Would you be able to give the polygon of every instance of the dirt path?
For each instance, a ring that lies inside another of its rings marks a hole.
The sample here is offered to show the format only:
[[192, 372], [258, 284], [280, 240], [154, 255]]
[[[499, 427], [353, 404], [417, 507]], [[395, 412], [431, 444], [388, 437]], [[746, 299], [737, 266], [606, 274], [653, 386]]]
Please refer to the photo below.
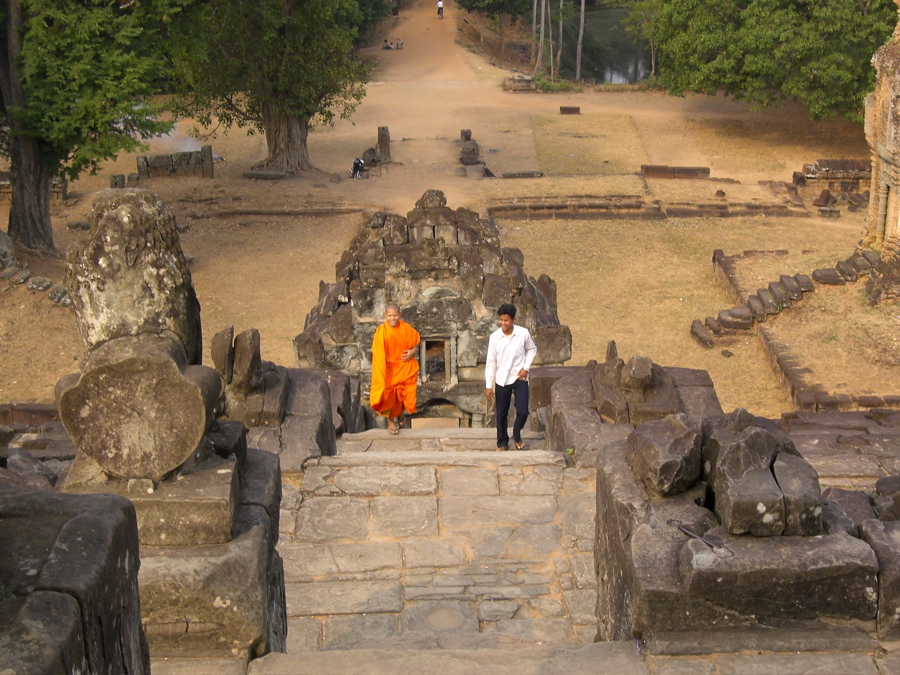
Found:
[[[192, 271], [201, 303], [205, 342], [226, 324], [261, 330], [263, 357], [292, 366], [291, 338], [302, 330], [304, 317], [317, 298], [319, 280], [333, 281], [335, 264], [359, 225], [359, 217], [237, 216], [234, 211], [344, 205], [406, 213], [426, 189], [443, 189], [451, 207], [465, 206], [481, 213], [487, 204], [539, 195], [634, 195], [648, 201], [715, 201], [715, 191], [723, 186], [731, 202], [766, 202], [774, 197], [758, 180], [787, 180], [802, 164], [823, 157], [864, 157], [869, 155], [860, 126], [843, 123], [811, 123], [798, 105], [755, 113], [740, 103], [712, 97], [672, 98], [657, 92], [587, 92], [552, 95], [506, 93], [500, 83], [511, 74], [459, 44], [462, 13], [449, 1], [441, 22], [430, 0], [417, 0], [384, 24], [383, 38], [404, 41], [404, 50], [382, 50], [380, 35], [363, 54], [379, 63], [355, 116], [310, 134], [311, 158], [320, 170], [292, 180], [260, 181], [243, 179], [243, 171], [265, 154], [264, 138], [234, 132], [207, 141], [222, 158], [215, 179], [151, 180], [145, 185], [171, 203], [189, 231], [181, 237], [185, 250], [195, 258]], [[573, 364], [601, 357], [607, 340], [616, 338], [624, 355], [644, 354], [663, 364], [701, 367], [710, 370], [727, 410], [740, 404], [762, 414], [776, 415], [790, 406], [753, 338], [727, 346], [733, 357], [700, 350], [687, 335], [690, 319], [714, 314], [731, 303], [713, 277], [709, 261], [714, 247], [732, 252], [765, 247], [817, 251], [824, 257], [849, 254], [863, 229], [862, 215], [847, 214], [840, 220], [808, 219], [696, 220], [649, 223], [548, 221], [502, 223], [507, 244], [523, 248], [529, 274], [549, 273], [560, 285], [560, 319], [572, 328], [575, 342]], [[0, 401], [49, 401], [57, 378], [78, 368], [82, 347], [70, 311], [54, 307], [45, 296], [16, 288], [0, 293]], [[110, 174], [134, 172], [135, 156], [125, 155], [72, 185], [73, 204], [54, 210], [55, 237], [61, 250], [83, 233], [69, 228], [86, 219], [92, 193], [107, 186]], [[457, 176], [460, 129], [471, 129], [492, 172], [542, 169], [541, 180], [478, 180]], [[394, 163], [369, 180], [348, 180], [351, 160], [376, 143], [378, 126], [390, 127]], [[644, 163], [709, 166], [714, 177], [738, 181], [642, 181], [635, 175]], [[190, 124], [184, 121], [167, 137], [153, 141], [150, 153], [190, 149], [202, 142], [188, 136]], [[34, 271], [60, 280], [62, 261], [28, 259]], [[562, 105], [581, 107], [580, 116], [559, 116]]]

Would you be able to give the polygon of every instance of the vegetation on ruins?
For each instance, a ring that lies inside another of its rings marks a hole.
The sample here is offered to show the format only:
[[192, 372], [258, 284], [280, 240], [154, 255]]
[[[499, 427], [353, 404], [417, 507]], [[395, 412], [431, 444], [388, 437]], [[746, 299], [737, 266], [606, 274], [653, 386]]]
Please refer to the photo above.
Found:
[[85, 170], [96, 171], [99, 163], [121, 151], [135, 151], [142, 146], [141, 141], [169, 127], [157, 119], [157, 111], [149, 100], [163, 67], [157, 36], [176, 11], [173, 1], [159, 0], [144, 5], [111, 3], [107, 0], [9, 0], [0, 7], [5, 26], [0, 51], [0, 92], [4, 111], [0, 121], [0, 152], [9, 157], [12, 198], [7, 232], [20, 248], [40, 253], [55, 253], [50, 216], [51, 183], [56, 176], [76, 177]]
[[675, 95], [691, 92], [712, 94], [718, 91], [761, 107], [772, 105], [786, 99], [795, 99], [805, 104], [812, 119], [835, 117], [861, 120], [864, 98], [873, 86], [875, 73], [870, 63], [873, 54], [888, 38], [897, 22], [897, 9], [892, 0], [811, 0], [807, 3], [787, 0], [659, 0], [652, 18], [652, 32], [658, 52], [660, 84]]
[[363, 97], [369, 67], [358, 60], [353, 44], [368, 20], [355, 0], [210, 0], [196, 3], [177, 26], [173, 26], [174, 74], [180, 94], [178, 113], [192, 116], [203, 126], [237, 127], [266, 134], [267, 157], [253, 168], [292, 173], [312, 169], [307, 146], [308, 132], [318, 123], [332, 123], [335, 117], [348, 118]]

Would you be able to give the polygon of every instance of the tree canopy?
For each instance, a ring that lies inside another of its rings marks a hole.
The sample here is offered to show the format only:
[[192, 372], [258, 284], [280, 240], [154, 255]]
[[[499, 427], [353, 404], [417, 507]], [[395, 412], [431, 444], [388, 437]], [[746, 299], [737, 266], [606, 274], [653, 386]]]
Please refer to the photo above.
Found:
[[307, 149], [307, 134], [315, 123], [332, 123], [336, 115], [348, 118], [364, 95], [364, 86], [369, 68], [358, 59], [353, 45], [364, 19], [355, 0], [207, 0], [198, 4], [178, 26], [174, 26], [175, 74], [181, 96], [180, 113], [193, 115], [202, 125], [223, 124], [226, 128], [234, 125], [265, 133], [269, 156], [256, 167], [291, 173], [312, 168]]
[[181, 4], [175, 0], [155, 0], [151, 3], [123, 7], [109, 0], [7, 0], [0, 8], [5, 28], [0, 49], [0, 89], [4, 113], [0, 120], [0, 150], [10, 158], [13, 195], [9, 223], [9, 236], [23, 247], [37, 251], [55, 251], [49, 213], [49, 193], [52, 177], [65, 174], [72, 178], [86, 170], [95, 171], [101, 162], [121, 152], [141, 148], [141, 141], [168, 128], [159, 119], [150, 99], [162, 72], [164, 61], [159, 37]]
[[660, 0], [652, 19], [653, 34], [658, 48], [660, 83], [672, 93], [681, 95], [686, 92], [711, 93], [720, 92], [765, 107], [789, 98], [805, 103], [812, 118], [842, 117], [859, 120], [862, 115], [864, 98], [873, 86], [874, 72], [870, 64], [871, 56], [888, 38], [897, 22], [897, 9], [892, 0]]

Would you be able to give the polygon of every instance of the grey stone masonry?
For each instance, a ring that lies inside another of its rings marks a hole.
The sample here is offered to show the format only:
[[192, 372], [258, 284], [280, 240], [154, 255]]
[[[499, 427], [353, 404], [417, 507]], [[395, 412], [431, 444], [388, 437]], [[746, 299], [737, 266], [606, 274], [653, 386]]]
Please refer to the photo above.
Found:
[[597, 633], [594, 612], [597, 595], [592, 553], [595, 469], [567, 467], [565, 453], [545, 451], [541, 433], [525, 433], [526, 451], [495, 452], [495, 431], [488, 429], [405, 429], [395, 438], [378, 429], [339, 438], [336, 455], [308, 461], [295, 510], [283, 512], [280, 552], [284, 559], [289, 626], [304, 650], [343, 648], [367, 641], [426, 634], [436, 636], [489, 633], [521, 641], [566, 645], [590, 644]]

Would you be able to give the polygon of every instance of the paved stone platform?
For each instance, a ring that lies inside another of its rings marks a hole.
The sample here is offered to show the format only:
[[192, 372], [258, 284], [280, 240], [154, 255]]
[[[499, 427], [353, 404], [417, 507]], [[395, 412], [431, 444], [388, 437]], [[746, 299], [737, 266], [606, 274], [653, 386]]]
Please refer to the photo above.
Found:
[[289, 651], [344, 648], [368, 640], [427, 634], [476, 636], [487, 631], [552, 645], [588, 644], [594, 640], [596, 591], [592, 559], [594, 518], [595, 470], [567, 468], [564, 455], [543, 450], [544, 440], [541, 434], [526, 435], [527, 450], [496, 452], [493, 429], [422, 429], [402, 431], [398, 437], [379, 429], [341, 437], [335, 457], [324, 457], [308, 462], [296, 509], [286, 513], [279, 550], [284, 559], [289, 622]]

